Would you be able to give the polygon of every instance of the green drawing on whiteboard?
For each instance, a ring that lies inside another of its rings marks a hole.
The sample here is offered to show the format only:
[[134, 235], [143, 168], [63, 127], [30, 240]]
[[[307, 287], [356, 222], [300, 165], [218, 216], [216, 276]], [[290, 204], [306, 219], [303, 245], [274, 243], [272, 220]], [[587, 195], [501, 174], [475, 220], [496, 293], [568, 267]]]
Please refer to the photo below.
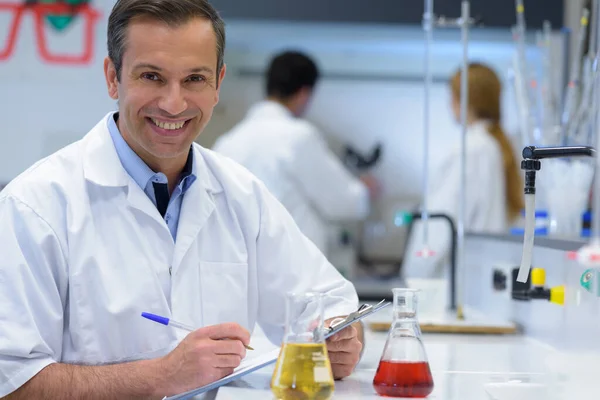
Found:
[[[51, 26], [58, 31], [62, 31], [66, 29], [73, 21], [76, 15], [48, 15], [47, 19]], [[39, 3], [45, 3], [50, 4], [59, 3], [64, 3], [70, 5], [74, 5], [88, 4], [92, 0], [39, 0]]]

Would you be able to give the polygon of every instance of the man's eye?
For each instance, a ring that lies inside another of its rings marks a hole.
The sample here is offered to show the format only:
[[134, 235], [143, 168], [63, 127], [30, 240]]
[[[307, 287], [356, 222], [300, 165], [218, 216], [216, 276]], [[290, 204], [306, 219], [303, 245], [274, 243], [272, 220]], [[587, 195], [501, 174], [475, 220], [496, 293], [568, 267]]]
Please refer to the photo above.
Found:
[[204, 82], [206, 80], [203, 76], [197, 75], [193, 75], [195, 76], [190, 76], [189, 79], [192, 82]]
[[142, 73], [142, 78], [147, 80], [151, 80], [155, 81], [159, 80], [159, 76], [158, 78], [157, 74], [151, 73], [144, 73], [143, 75]]

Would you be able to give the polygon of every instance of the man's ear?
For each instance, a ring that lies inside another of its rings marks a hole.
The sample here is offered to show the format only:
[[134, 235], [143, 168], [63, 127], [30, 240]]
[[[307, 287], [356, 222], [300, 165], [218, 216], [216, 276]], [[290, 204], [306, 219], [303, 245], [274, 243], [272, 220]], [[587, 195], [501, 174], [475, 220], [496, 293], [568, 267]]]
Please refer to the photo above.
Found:
[[116, 101], [118, 98], [118, 85], [117, 72], [114, 64], [110, 58], [106, 57], [104, 60], [104, 70], [107, 87], [109, 96]]

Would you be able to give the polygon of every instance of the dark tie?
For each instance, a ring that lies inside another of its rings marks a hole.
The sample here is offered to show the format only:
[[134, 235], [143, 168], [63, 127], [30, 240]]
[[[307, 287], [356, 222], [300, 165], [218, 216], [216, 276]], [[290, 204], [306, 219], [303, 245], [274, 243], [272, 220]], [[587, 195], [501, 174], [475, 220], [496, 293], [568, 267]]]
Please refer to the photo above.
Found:
[[163, 218], [165, 216], [169, 202], [169, 197], [168, 187], [166, 183], [161, 183], [153, 182], [154, 189], [156, 200], [157, 208]]

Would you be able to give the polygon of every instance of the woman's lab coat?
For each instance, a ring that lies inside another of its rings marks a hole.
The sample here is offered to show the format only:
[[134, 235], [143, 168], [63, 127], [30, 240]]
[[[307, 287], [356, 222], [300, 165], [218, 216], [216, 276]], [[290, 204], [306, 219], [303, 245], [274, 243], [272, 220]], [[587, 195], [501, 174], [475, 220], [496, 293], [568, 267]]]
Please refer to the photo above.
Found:
[[291, 214], [303, 233], [313, 241], [321, 251], [326, 252], [328, 225], [330, 221], [359, 220], [365, 218], [369, 211], [369, 192], [362, 182], [350, 174], [329, 149], [317, 130], [308, 122], [295, 117], [283, 106], [273, 101], [263, 101], [252, 107], [241, 122], [229, 132], [221, 136], [215, 144], [214, 150], [231, 158], [245, 167], [262, 181]]
[[176, 244], [157, 208], [123, 168], [114, 147], [104, 118], [81, 140], [39, 162], [8, 185], [0, 194], [0, 241], [2, 248], [0, 265], [0, 398], [15, 390], [47, 365], [56, 362], [79, 364], [103, 364], [158, 357], [172, 350], [187, 333], [143, 319], [140, 314], [144, 311], [166, 316], [189, 325], [200, 327], [226, 322], [237, 322], [251, 331], [257, 322], [274, 343], [281, 343], [285, 321], [285, 292], [315, 291], [328, 292], [326, 318], [356, 310], [357, 298], [355, 290], [301, 233], [287, 212], [257, 179], [232, 161], [194, 144], [194, 169], [197, 179], [184, 196]]
[[[488, 131], [487, 122], [479, 121], [469, 127], [467, 133], [466, 169], [467, 175], [465, 217], [465, 231], [498, 233], [506, 229], [507, 225], [505, 182], [502, 153], [500, 146]], [[424, 248], [423, 241], [423, 223], [417, 219], [413, 225], [402, 268], [404, 278], [442, 278], [449, 275], [451, 232], [445, 220], [429, 220], [428, 233], [428, 248], [434, 252], [433, 256], [422, 258], [416, 254]], [[453, 147], [432, 176], [428, 199], [430, 213], [446, 213], [458, 223], [461, 174], [461, 148], [459, 143]]]

